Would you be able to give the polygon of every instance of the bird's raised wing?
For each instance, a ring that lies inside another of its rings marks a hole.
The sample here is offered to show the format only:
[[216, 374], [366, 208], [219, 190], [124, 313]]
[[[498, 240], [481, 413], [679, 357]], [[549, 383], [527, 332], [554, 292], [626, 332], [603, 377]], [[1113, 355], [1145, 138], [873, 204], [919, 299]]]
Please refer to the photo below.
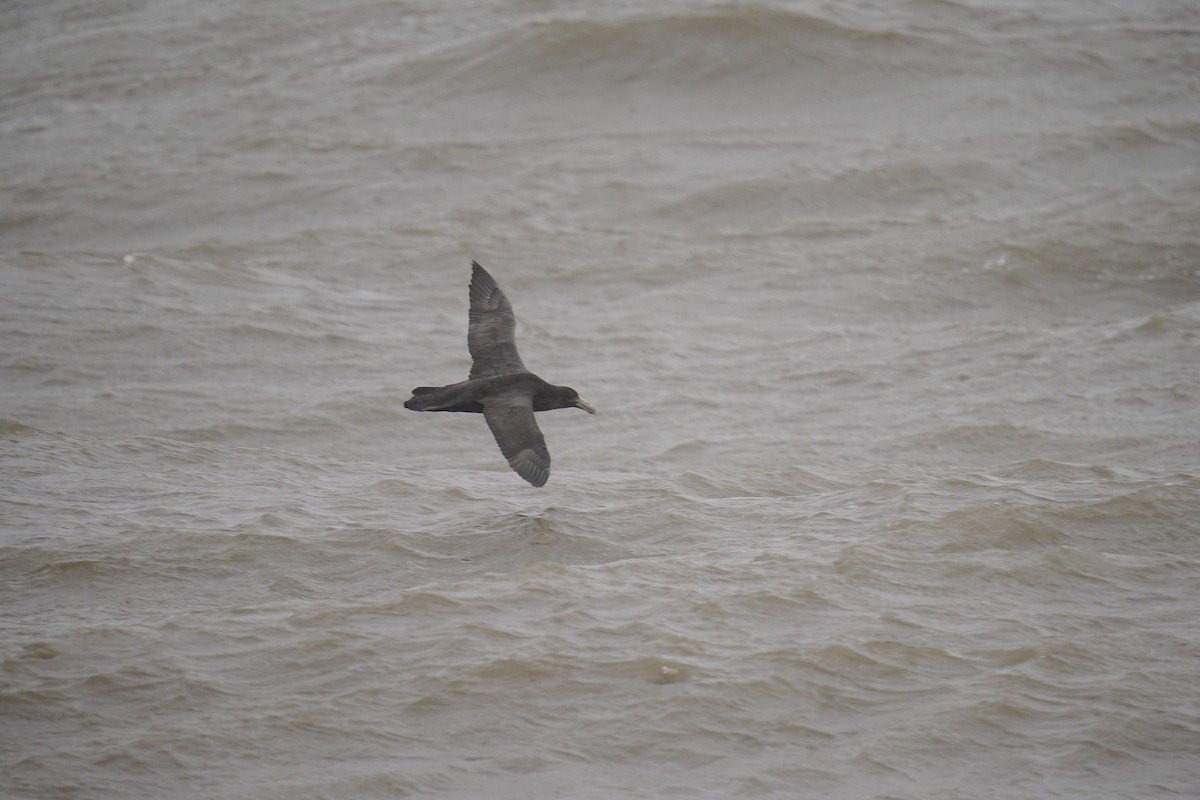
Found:
[[491, 275], [476, 262], [472, 262], [472, 276], [469, 293], [470, 300], [468, 334], [468, 348], [474, 362], [468, 378], [477, 379], [527, 371], [520, 357], [515, 344], [515, 319], [510, 302]]
[[483, 414], [502, 452], [512, 469], [535, 487], [541, 487], [548, 481], [551, 459], [542, 434], [536, 423], [531, 402], [520, 403], [514, 398], [505, 403], [485, 403]]

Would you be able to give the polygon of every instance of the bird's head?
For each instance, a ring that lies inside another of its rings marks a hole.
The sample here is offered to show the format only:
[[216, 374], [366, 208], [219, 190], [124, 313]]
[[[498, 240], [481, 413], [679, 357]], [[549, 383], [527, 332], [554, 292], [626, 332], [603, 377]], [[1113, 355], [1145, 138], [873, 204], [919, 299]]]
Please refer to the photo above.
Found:
[[596, 410], [593, 406], [582, 398], [577, 391], [569, 387], [561, 387], [560, 407], [564, 408], [571, 407], [576, 407], [584, 410], [590, 414], [595, 414]]

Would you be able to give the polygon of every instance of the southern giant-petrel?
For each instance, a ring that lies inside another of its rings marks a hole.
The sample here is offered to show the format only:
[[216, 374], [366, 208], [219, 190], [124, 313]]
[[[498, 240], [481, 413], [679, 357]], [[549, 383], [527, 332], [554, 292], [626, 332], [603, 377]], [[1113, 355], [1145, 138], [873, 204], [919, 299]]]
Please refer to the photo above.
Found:
[[526, 369], [515, 346], [515, 319], [510, 301], [487, 271], [473, 260], [469, 297], [468, 349], [474, 361], [467, 380], [442, 387], [417, 387], [404, 407], [412, 410], [482, 413], [510, 467], [535, 487], [542, 487], [549, 478], [551, 459], [542, 434], [535, 421], [534, 412], [576, 406], [594, 415], [595, 409], [572, 388], [552, 385]]

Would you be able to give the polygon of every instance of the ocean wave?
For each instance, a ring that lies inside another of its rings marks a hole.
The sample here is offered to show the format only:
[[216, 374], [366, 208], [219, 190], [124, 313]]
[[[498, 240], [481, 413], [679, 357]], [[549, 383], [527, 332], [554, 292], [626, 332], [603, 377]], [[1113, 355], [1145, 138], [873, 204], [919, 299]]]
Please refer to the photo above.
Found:
[[540, 96], [580, 92], [620, 93], [634, 86], [656, 85], [667, 91], [815, 80], [814, 70], [825, 76], [832, 70], [885, 76], [900, 70], [910, 73], [937, 64], [941, 45], [924, 34], [845, 21], [775, 7], [748, 4], [724, 6], [689, 13], [645, 14], [606, 19], [583, 17], [536, 20], [503, 32], [487, 35], [405, 64], [373, 79], [391, 86], [408, 84], [423, 85], [426, 92], [449, 93], [504, 92]]
[[776, 165], [760, 173], [710, 181], [708, 185], [690, 189], [685, 196], [660, 200], [647, 211], [668, 224], [715, 225], [742, 231], [765, 228], [817, 237], [852, 236], [863, 219], [899, 221], [891, 215], [901, 213], [913, 215], [926, 225], [939, 222], [938, 215], [971, 206], [985, 190], [993, 195], [1007, 182], [999, 169], [982, 161], [936, 162], [919, 163], [909, 158], [893, 157], [876, 163], [814, 172], [807, 167], [790, 174]]

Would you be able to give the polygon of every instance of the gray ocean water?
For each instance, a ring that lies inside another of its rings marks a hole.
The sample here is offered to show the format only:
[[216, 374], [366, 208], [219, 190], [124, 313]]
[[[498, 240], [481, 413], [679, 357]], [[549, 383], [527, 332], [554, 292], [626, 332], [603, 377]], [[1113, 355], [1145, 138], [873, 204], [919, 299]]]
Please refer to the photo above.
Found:
[[[1188, 0], [883, 0], [742, 2], [37, 0], [0, 7], [0, 794], [7, 798], [954, 798], [1192, 798], [1200, 793], [1200, 7]], [[464, 379], [469, 261], [483, 262], [514, 302], [524, 362], [548, 380], [573, 386], [600, 410], [538, 415], [555, 463], [548, 486], [536, 490], [510, 472], [480, 416], [405, 412], [412, 387]]]

